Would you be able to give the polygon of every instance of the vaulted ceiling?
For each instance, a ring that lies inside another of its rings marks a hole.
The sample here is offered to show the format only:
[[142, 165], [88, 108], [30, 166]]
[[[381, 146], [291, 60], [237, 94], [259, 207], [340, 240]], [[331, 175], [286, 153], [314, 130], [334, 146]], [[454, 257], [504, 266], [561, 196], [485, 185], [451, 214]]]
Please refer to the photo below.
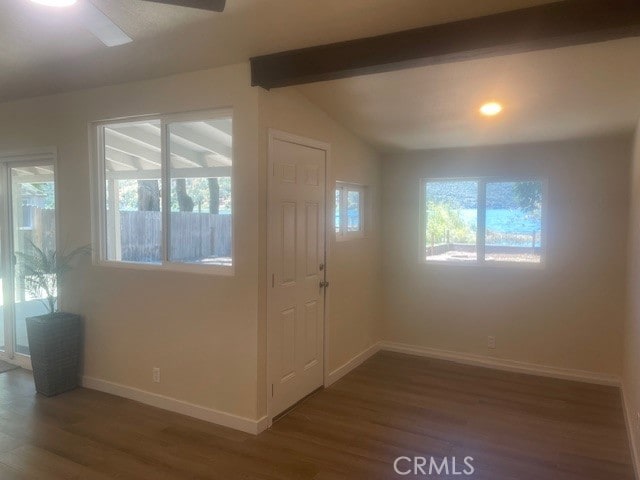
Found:
[[[630, 132], [636, 127], [640, 114], [640, 37], [621, 40], [425, 67], [304, 85], [296, 87], [313, 102], [359, 136], [382, 150], [414, 150], [559, 140]], [[492, 118], [482, 117], [478, 111], [483, 102], [497, 100], [504, 105], [504, 113]]]
[[[54, 11], [25, 0], [1, 0], [0, 5], [0, 101], [149, 78], [246, 61], [252, 56], [387, 33], [548, 3], [553, 0], [297, 0], [228, 0], [224, 13], [213, 13], [135, 0], [90, 0], [134, 39], [132, 43], [108, 49], [83, 28], [73, 9]], [[640, 38], [629, 39], [411, 69], [299, 86], [300, 91], [331, 116], [371, 144], [383, 150], [408, 150], [538, 141], [630, 132], [640, 116]], [[498, 100], [505, 104], [504, 114], [492, 119], [481, 118], [477, 111], [482, 101]], [[138, 127], [150, 133], [150, 125]]]
[[129, 44], [108, 49], [83, 28], [73, 9], [57, 10], [37, 5], [28, 0], [1, 0], [0, 5], [0, 101], [141, 79], [247, 61], [250, 56], [374, 35], [483, 15], [545, 3], [551, 0], [376, 0], [229, 0], [224, 13], [213, 13], [178, 7], [148, 3], [140, 0], [90, 0], [135, 40]]

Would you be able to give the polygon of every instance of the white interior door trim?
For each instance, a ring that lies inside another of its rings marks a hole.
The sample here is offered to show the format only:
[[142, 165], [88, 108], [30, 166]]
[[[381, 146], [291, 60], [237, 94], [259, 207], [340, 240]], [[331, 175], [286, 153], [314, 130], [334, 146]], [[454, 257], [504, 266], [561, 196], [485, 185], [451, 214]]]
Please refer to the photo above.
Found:
[[[325, 142], [293, 134], [280, 130], [269, 128], [268, 135], [267, 172], [274, 172], [274, 141], [279, 140], [325, 151], [325, 226], [324, 230], [325, 242], [325, 280], [330, 283], [331, 279], [331, 250], [330, 233], [332, 233], [333, 217], [335, 208], [333, 198], [333, 183], [331, 155], [331, 145]], [[270, 365], [270, 357], [268, 337], [269, 308], [272, 292], [270, 288], [272, 269], [267, 255], [266, 281], [267, 285], [266, 320], [267, 324], [265, 329], [266, 353], [266, 377], [265, 392], [267, 399], [267, 428], [271, 426], [273, 421], [271, 388], [272, 384]], [[325, 289], [323, 328], [323, 384], [326, 388], [329, 384], [328, 341], [328, 330], [327, 319], [330, 306], [331, 288]], [[269, 249], [269, 236], [268, 231], [271, 221], [269, 214], [271, 203], [271, 194], [273, 186], [273, 175], [268, 173], [267, 196], [267, 253]]]
[[57, 157], [57, 147], [41, 147], [43, 148], [22, 149], [10, 151], [0, 151], [0, 162], [5, 162], [18, 163], [22, 161], [29, 161], [33, 162], [46, 161], [50, 161], [55, 164]]
[[[59, 198], [58, 175], [58, 152], [56, 147], [39, 147], [8, 151], [0, 151], [0, 208], [0, 225], [4, 226], [0, 231], [0, 268], [5, 270], [3, 274], [5, 278], [3, 285], [5, 299], [14, 298], [14, 268], [12, 260], [13, 250], [13, 225], [12, 212], [10, 207], [12, 199], [12, 187], [9, 172], [11, 167], [30, 166], [37, 166], [44, 163], [53, 165], [53, 174], [55, 202], [56, 206], [55, 225], [56, 245], [59, 245]], [[13, 301], [4, 307], [5, 351], [0, 353], [0, 359], [27, 369], [31, 370], [31, 361], [29, 356], [16, 352], [14, 342], [14, 310]], [[61, 298], [58, 304], [62, 304]]]

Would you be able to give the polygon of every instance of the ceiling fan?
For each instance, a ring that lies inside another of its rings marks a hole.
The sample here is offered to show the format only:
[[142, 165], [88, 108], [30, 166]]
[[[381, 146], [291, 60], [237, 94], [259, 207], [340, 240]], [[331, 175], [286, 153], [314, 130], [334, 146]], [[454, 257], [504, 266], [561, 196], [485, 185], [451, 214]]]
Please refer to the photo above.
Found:
[[[127, 34], [96, 6], [92, 4], [90, 0], [30, 0], [33, 2], [42, 5], [61, 8], [66, 7], [73, 7], [79, 12], [77, 12], [82, 22], [82, 26], [89, 31], [108, 47], [122, 45], [134, 41]], [[225, 6], [226, 0], [142, 0], [147, 2], [165, 4], [198, 9], [216, 12], [222, 12]]]

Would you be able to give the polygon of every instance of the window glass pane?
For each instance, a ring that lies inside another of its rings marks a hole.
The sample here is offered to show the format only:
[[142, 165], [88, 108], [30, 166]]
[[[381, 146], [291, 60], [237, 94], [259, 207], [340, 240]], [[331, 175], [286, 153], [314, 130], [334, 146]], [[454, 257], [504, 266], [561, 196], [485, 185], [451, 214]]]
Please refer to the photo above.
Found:
[[[46, 276], [48, 289], [25, 272], [25, 258], [40, 258], [41, 252], [50, 257], [56, 249], [56, 215], [54, 173], [54, 166], [50, 164], [42, 164], [37, 166], [28, 166], [11, 168], [10, 173], [12, 185], [10, 202], [12, 214], [13, 230], [13, 249], [19, 260], [15, 270], [14, 293], [14, 345], [16, 353], [30, 355], [26, 330], [26, 318], [45, 314], [49, 312], [49, 305], [57, 301], [57, 292], [50, 276]], [[50, 298], [47, 291], [51, 293]]]
[[232, 120], [230, 116], [213, 120], [173, 123], [168, 126], [170, 149], [171, 208], [170, 213], [170, 244], [169, 259], [173, 262], [232, 266]]
[[477, 217], [478, 181], [427, 181], [426, 186], [426, 229], [425, 233], [426, 259], [430, 261], [439, 261], [460, 262], [477, 261]]
[[347, 195], [347, 232], [359, 232], [361, 229], [361, 192], [356, 190], [348, 190]]
[[341, 229], [341, 208], [342, 188], [337, 188], [335, 192], [335, 219], [334, 217], [335, 225], [335, 233], [339, 233]]
[[104, 161], [106, 188], [106, 256], [108, 260], [144, 263], [161, 263], [162, 256], [161, 128], [158, 119], [138, 122], [114, 124], [104, 127]]
[[541, 263], [542, 208], [542, 198], [543, 190], [541, 181], [527, 181], [525, 182], [497, 182], [487, 183], [486, 198], [486, 222], [485, 261]]

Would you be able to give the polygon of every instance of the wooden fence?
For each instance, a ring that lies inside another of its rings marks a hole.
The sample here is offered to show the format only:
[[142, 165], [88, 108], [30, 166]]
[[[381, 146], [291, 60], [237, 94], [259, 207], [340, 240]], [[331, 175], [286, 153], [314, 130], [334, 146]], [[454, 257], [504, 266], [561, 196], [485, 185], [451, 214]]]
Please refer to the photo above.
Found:
[[33, 206], [24, 206], [21, 212], [14, 212], [15, 217], [14, 220], [15, 235], [14, 240], [14, 249], [18, 252], [29, 252], [31, 243], [44, 250], [51, 251], [56, 249], [56, 222], [54, 209], [44, 209]]
[[[232, 216], [192, 212], [171, 212], [171, 244], [170, 259], [177, 261], [198, 261], [204, 259], [231, 257], [232, 249]], [[161, 212], [151, 211], [120, 211], [120, 239], [122, 260], [140, 262], [161, 262], [162, 231], [161, 226]]]

